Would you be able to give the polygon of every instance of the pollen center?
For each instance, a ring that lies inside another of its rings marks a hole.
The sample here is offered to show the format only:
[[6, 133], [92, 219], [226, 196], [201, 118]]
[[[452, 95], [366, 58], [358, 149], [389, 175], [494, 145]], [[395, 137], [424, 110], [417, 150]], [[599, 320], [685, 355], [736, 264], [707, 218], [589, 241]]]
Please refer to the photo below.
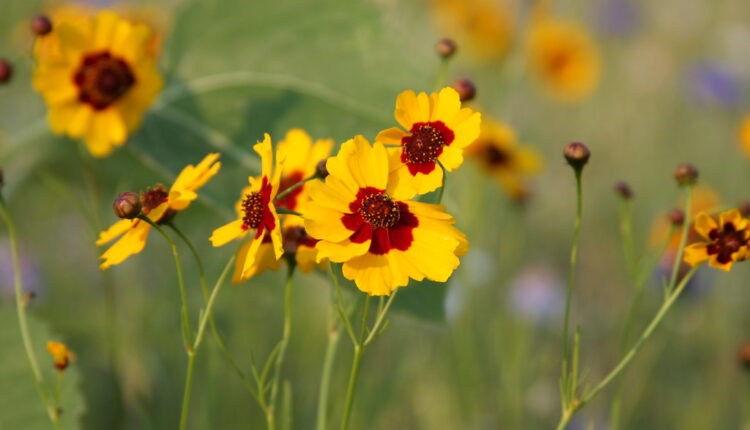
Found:
[[403, 144], [406, 161], [410, 163], [429, 163], [435, 161], [442, 151], [442, 147], [447, 144], [443, 135], [440, 129], [432, 126], [428, 123], [415, 127], [412, 131], [412, 135], [408, 137], [404, 138]]
[[257, 229], [261, 224], [263, 217], [264, 209], [262, 201], [262, 195], [258, 192], [254, 192], [246, 195], [241, 204], [244, 215], [242, 219], [243, 221], [243, 228], [246, 229], [250, 228]]
[[74, 81], [79, 89], [79, 101], [88, 104], [97, 110], [103, 110], [123, 96], [135, 83], [135, 78], [129, 65], [124, 60], [112, 56], [108, 51], [85, 56], [74, 76]]
[[147, 214], [161, 204], [167, 200], [168, 194], [167, 190], [162, 184], [158, 184], [153, 187], [146, 188], [146, 191], [141, 193], [141, 197], [142, 211]]
[[707, 250], [709, 254], [717, 254], [717, 260], [721, 263], [725, 263], [732, 260], [732, 255], [738, 251], [749, 242], [745, 238], [745, 230], [736, 231], [734, 224], [727, 223], [721, 231], [715, 229], [711, 231], [710, 236], [715, 242], [709, 245]]
[[385, 194], [373, 194], [366, 197], [362, 202], [359, 212], [365, 220], [374, 228], [389, 228], [394, 226], [400, 219], [400, 212], [397, 203], [393, 201], [390, 197]]

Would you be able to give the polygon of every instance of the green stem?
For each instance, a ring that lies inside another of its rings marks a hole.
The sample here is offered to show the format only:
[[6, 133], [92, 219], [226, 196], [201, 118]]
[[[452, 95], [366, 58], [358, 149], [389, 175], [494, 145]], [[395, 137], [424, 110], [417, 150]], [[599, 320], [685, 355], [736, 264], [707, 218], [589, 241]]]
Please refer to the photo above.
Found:
[[[680, 295], [689, 281], [700, 266], [695, 266], [685, 275], [677, 286], [669, 289], [669, 294], [657, 313], [633, 346], [607, 376], [579, 401], [573, 404], [565, 410], [557, 428], [563, 430], [573, 415], [594, 398], [622, 372], [623, 372], [628, 365], [646, 341], [651, 335]], [[679, 249], [676, 258], [680, 261], [685, 247]], [[686, 207], [690, 209], [690, 201], [688, 197], [686, 201]]]
[[31, 337], [28, 326], [26, 311], [27, 302], [23, 288], [15, 225], [12, 220], [6, 204], [2, 196], [0, 196], [0, 214], [6, 224], [10, 243], [13, 272], [14, 287], [18, 319], [21, 337], [23, 342], [27, 360], [31, 369], [35, 386], [41, 401], [47, 411], [49, 417], [55, 428], [60, 428], [58, 412], [49, 404], [48, 397], [43, 387], [43, 376], [33, 349]]
[[192, 330], [190, 326], [190, 320], [188, 311], [186, 291], [185, 289], [183, 271], [177, 248], [175, 244], [162, 228], [145, 215], [140, 215], [139, 219], [143, 220], [148, 223], [161, 234], [168, 243], [171, 248], [178, 276], [178, 281], [181, 299], [181, 319], [182, 333], [184, 346], [189, 356], [190, 356], [192, 348]]
[[[212, 312], [207, 318], [213, 337], [226, 360], [240, 379], [247, 391], [257, 400], [257, 394], [253, 385], [244, 372], [233, 358], [222, 336], [217, 327]], [[206, 277], [202, 260], [193, 243], [173, 222], [169, 222], [168, 226], [183, 240], [190, 250], [195, 260], [199, 275], [200, 286], [204, 301], [208, 307], [210, 300], [210, 294], [206, 285]], [[234, 256], [227, 265], [227, 271], [234, 260]]]
[[444, 191], [446, 186], [447, 180], [447, 172], [440, 161], [438, 161], [438, 163], [442, 171], [442, 181], [441, 186], [438, 191], [438, 196], [436, 202], [437, 204], [441, 204], [444, 195]]
[[635, 277], [636, 265], [634, 254], [634, 250], [632, 228], [632, 208], [631, 199], [623, 198], [620, 204], [620, 230], [624, 256], [626, 264], [627, 274], [632, 279]]
[[267, 422], [269, 430], [275, 429], [275, 410], [279, 387], [282, 365], [284, 360], [290, 337], [292, 325], [292, 280], [295, 268], [294, 262], [290, 259], [284, 291], [284, 318], [282, 338], [279, 350], [275, 360], [274, 375], [271, 387], [271, 391], [267, 416]]
[[582, 183], [581, 178], [582, 168], [575, 169], [576, 189], [576, 214], [573, 238], [571, 247], [569, 271], [567, 281], [565, 308], [563, 331], [563, 372], [567, 374], [567, 362], [569, 354], [569, 322], [575, 271], [582, 216]]
[[313, 174], [313, 175], [301, 180], [278, 193], [274, 200], [275, 201], [281, 200], [292, 192], [296, 189], [302, 186], [309, 181], [317, 178], [317, 174]]
[[685, 220], [682, 227], [682, 231], [678, 250], [679, 250], [678, 254], [675, 258], [672, 269], [669, 284], [668, 292], [671, 292], [677, 282], [680, 267], [682, 263], [682, 254], [686, 244], [691, 221], [691, 210], [692, 186], [685, 186]]
[[186, 372], [185, 384], [182, 403], [179, 427], [180, 430], [184, 430], [187, 425], [187, 421], [189, 413], [189, 407], [191, 394], [195, 360], [196, 355], [194, 351], [188, 351], [188, 360]]
[[347, 430], [349, 425], [353, 401], [360, 369], [361, 361], [365, 346], [365, 337], [370, 305], [371, 297], [368, 293], [364, 302], [360, 332], [358, 339], [358, 343], [354, 345], [354, 353], [348, 385], [344, 413], [341, 426], [341, 430]]
[[332, 372], [338, 345], [341, 335], [336, 323], [333, 321], [328, 331], [327, 344], [324, 359], [319, 391], [316, 426], [316, 430], [327, 430], [327, 421], [328, 402]]
[[444, 84], [445, 78], [447, 74], [450, 62], [450, 58], [441, 58], [440, 64], [437, 71], [433, 88], [434, 88], [434, 92], [438, 92], [442, 88]]

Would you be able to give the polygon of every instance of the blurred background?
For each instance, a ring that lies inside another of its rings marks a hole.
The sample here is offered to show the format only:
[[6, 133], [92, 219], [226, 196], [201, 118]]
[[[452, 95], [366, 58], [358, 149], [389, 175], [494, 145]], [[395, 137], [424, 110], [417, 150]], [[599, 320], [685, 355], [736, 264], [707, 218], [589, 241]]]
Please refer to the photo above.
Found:
[[[477, 88], [470, 105], [503, 131], [507, 151], [523, 153], [526, 161], [504, 171], [477, 153], [449, 178], [444, 202], [472, 244], [449, 284], [411, 285], [399, 293], [387, 332], [366, 352], [352, 420], [353, 429], [553, 429], [560, 412], [558, 388], [564, 288], [575, 209], [575, 179], [560, 152], [571, 141], [586, 142], [593, 154], [584, 172], [584, 216], [572, 320], [581, 330], [582, 367], [591, 386], [601, 379], [621, 357], [621, 329], [634, 287], [625, 270], [614, 183], [625, 179], [633, 189], [635, 246], [640, 256], [651, 251], [664, 233], [666, 212], [682, 203], [671, 172], [678, 163], [690, 161], [700, 169], [700, 203], [705, 210], [733, 207], [750, 197], [749, 142], [742, 146], [742, 120], [749, 112], [750, 52], [750, 4], [740, 0], [561, 0], [554, 2], [483, 0], [355, 0], [77, 2], [82, 11], [111, 8], [156, 30], [165, 89], [127, 144], [105, 160], [82, 157], [75, 141], [50, 133], [42, 98], [31, 88], [32, 44], [29, 21], [36, 13], [58, 14], [72, 3], [25, 0], [1, 0], [0, 55], [14, 63], [12, 82], [0, 87], [0, 160], [5, 176], [3, 193], [18, 224], [25, 286], [37, 295], [29, 305], [42, 365], [53, 375], [51, 359], [43, 350], [45, 340], [65, 341], [76, 353], [63, 396], [65, 429], [175, 429], [179, 416], [185, 361], [179, 333], [179, 296], [168, 246], [155, 235], [143, 252], [106, 272], [98, 270], [97, 232], [116, 220], [110, 205], [117, 193], [171, 181], [184, 165], [198, 162], [208, 152], [221, 151], [224, 168], [201, 192], [202, 198], [175, 221], [199, 245], [211, 284], [231, 254], [231, 247], [212, 249], [207, 239], [213, 229], [230, 220], [238, 189], [260, 166], [250, 146], [267, 131], [278, 141], [293, 126], [339, 143], [359, 133], [371, 139], [382, 129], [396, 125], [392, 116], [396, 97], [402, 90], [433, 91], [441, 61], [434, 44], [445, 36], [459, 44], [442, 84], [468, 77]], [[739, 429], [750, 424], [750, 374], [738, 363], [737, 349], [750, 338], [748, 268], [740, 263], [728, 274], [705, 267], [625, 374], [621, 418], [623, 429]], [[317, 273], [294, 279], [294, 327], [283, 376], [292, 382], [293, 429], [313, 428], [330, 306], [328, 275]], [[242, 365], [264, 360], [281, 335], [283, 273], [268, 273], [223, 290], [214, 314], [233, 354]], [[3, 228], [0, 243], [0, 429], [49, 428], [24, 361], [15, 315], [8, 241]], [[224, 361], [210, 338], [198, 360], [191, 412], [191, 429], [264, 428], [263, 414]], [[352, 348], [343, 337], [335, 364], [329, 412], [336, 427], [342, 410]], [[612, 387], [579, 413], [570, 429], [608, 429]], [[661, 303], [659, 268], [646, 285], [635, 328], [640, 332]], [[186, 263], [193, 315], [202, 304], [194, 265]], [[347, 297], [354, 301], [355, 287], [346, 283]]]

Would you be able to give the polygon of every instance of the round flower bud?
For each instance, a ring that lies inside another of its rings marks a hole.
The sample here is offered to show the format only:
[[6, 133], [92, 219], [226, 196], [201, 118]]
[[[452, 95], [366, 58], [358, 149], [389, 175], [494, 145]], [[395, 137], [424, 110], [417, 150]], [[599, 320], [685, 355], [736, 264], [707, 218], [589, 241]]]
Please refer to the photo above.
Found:
[[52, 23], [46, 15], [40, 14], [34, 17], [31, 21], [31, 29], [34, 34], [38, 36], [42, 36], [46, 35], [51, 32], [52, 28]]
[[439, 55], [443, 58], [449, 58], [454, 55], [457, 49], [457, 45], [452, 39], [448, 38], [442, 38], [436, 45], [436, 50]]
[[748, 217], [750, 214], [750, 201], [743, 201], [738, 205], [738, 209], [743, 217]]
[[699, 175], [698, 171], [696, 167], [689, 163], [682, 163], [675, 169], [674, 176], [680, 186], [686, 185], [689, 186], [695, 183]]
[[119, 218], [126, 219], [135, 219], [141, 212], [141, 208], [142, 208], [140, 196], [134, 192], [123, 192], [118, 195], [113, 204], [113, 206], [115, 213]]
[[746, 342], [738, 348], [737, 357], [738, 361], [741, 366], [750, 371], [750, 342]]
[[316, 166], [316, 174], [318, 178], [323, 179], [327, 177], [329, 173], [327, 169], [327, 159], [322, 159]]
[[683, 210], [678, 209], [674, 208], [676, 209], [671, 209], [668, 213], [668, 217], [671, 223], [675, 226], [682, 226], [685, 220], [685, 215]]
[[616, 193], [624, 199], [631, 199], [633, 196], [633, 192], [629, 185], [625, 181], [620, 181], [615, 184], [614, 189]]
[[476, 88], [472, 81], [468, 79], [464, 78], [462, 79], [457, 79], [451, 86], [458, 92], [460, 100], [463, 102], [471, 101], [476, 95]]
[[3, 84], [9, 82], [13, 74], [13, 70], [11, 65], [8, 61], [4, 59], [0, 59], [0, 84]]
[[582, 143], [578, 142], [574, 142], [567, 145], [564, 149], [563, 154], [568, 163], [572, 167], [577, 170], [582, 168], [588, 161], [590, 157], [590, 151], [587, 146]]

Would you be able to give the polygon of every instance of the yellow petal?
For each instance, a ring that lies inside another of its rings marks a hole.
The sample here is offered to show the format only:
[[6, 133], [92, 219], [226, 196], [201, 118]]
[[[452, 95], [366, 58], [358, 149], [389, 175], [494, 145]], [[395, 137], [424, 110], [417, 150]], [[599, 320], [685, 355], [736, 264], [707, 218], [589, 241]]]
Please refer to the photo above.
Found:
[[139, 221], [124, 219], [117, 222], [111, 226], [106, 230], [100, 233], [95, 245], [102, 245], [111, 241], [125, 233], [132, 228], [133, 224]]
[[214, 247], [222, 246], [231, 241], [244, 235], [246, 232], [242, 227], [243, 221], [240, 219], [231, 222], [213, 231], [212, 235], [209, 239]]
[[350, 237], [354, 232], [346, 228], [342, 222], [344, 214], [338, 211], [311, 202], [307, 207], [305, 212], [304, 223], [305, 229], [312, 238], [334, 242], [339, 242]]
[[444, 87], [436, 97], [436, 101], [431, 111], [430, 121], [442, 121], [445, 123], [456, 115], [461, 108], [460, 98], [458, 93], [454, 88], [448, 87]]
[[345, 278], [353, 280], [358, 288], [362, 291], [375, 296], [390, 295], [396, 288], [407, 285], [409, 278], [401, 272], [396, 272], [390, 262], [386, 255], [374, 255], [369, 253], [362, 256], [350, 260], [344, 263], [342, 267], [342, 272]]
[[710, 216], [704, 212], [700, 212], [695, 219], [695, 231], [705, 238], [710, 240], [710, 232], [718, 228], [716, 221]]
[[261, 172], [261, 176], [271, 177], [271, 172], [273, 164], [273, 152], [271, 140], [269, 133], [264, 133], [264, 139], [261, 143], [260, 141], [253, 146], [254, 151], [260, 156], [262, 169]]
[[698, 265], [704, 262], [710, 258], [707, 251], [707, 243], [696, 243], [686, 246], [684, 250], [684, 262], [692, 266]]
[[347, 239], [340, 242], [319, 241], [316, 245], [316, 248], [318, 252], [317, 261], [320, 262], [324, 259], [328, 259], [333, 262], [344, 262], [367, 253], [370, 246], [370, 240], [357, 244]]
[[747, 226], [748, 221], [744, 218], [742, 216], [738, 209], [733, 209], [728, 211], [722, 212], [719, 216], [719, 224], [720, 228], [724, 229], [727, 224], [731, 223], [737, 231], [744, 230]]
[[375, 141], [387, 146], [401, 146], [403, 138], [408, 136], [409, 134], [398, 128], [393, 127], [379, 132], [375, 139]]
[[130, 256], [141, 252], [145, 246], [150, 228], [150, 224], [140, 221], [116, 242], [99, 258], [105, 260], [99, 267], [104, 270], [114, 265], [119, 264], [125, 260]]

